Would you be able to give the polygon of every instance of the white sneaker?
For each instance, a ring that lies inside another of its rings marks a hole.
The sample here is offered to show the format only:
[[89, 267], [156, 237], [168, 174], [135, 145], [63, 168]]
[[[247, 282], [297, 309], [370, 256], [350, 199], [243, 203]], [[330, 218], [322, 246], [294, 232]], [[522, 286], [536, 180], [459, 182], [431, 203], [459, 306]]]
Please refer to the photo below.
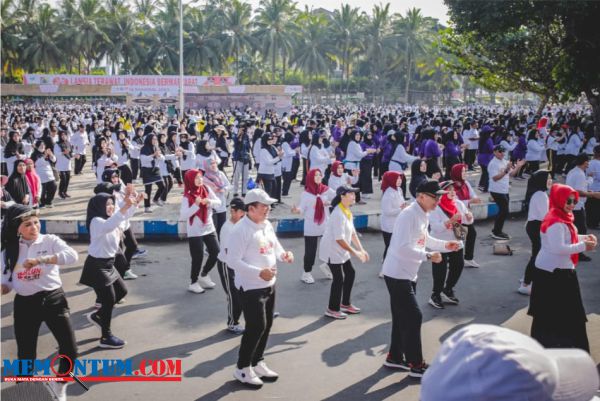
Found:
[[466, 266], [475, 267], [473, 268], [478, 268], [481, 266], [473, 259], [469, 260], [465, 259], [464, 261], [464, 265]]
[[256, 387], [260, 387], [264, 384], [262, 380], [257, 376], [252, 367], [248, 367], [241, 369], [236, 369], [233, 374], [234, 378], [241, 382], [241, 383]]
[[365, 199], [372, 199], [372, 195], [370, 194], [362, 194], [361, 196]]
[[205, 291], [198, 282], [195, 282], [188, 287], [188, 291], [199, 294], [199, 293], [203, 293]]
[[319, 267], [327, 279], [332, 280], [333, 280], [333, 276], [327, 263], [322, 263]]
[[279, 375], [268, 367], [264, 361], [260, 361], [257, 365], [252, 368], [256, 374], [258, 376], [262, 379], [269, 381], [269, 380], [273, 381], [278, 379]]
[[134, 273], [133, 273], [131, 269], [130, 269], [126, 271], [123, 277], [124, 280], [133, 280], [138, 278], [138, 276]]
[[200, 276], [198, 279], [198, 283], [205, 289], [213, 289], [216, 285], [211, 279], [208, 275], [204, 277]]
[[311, 273], [309, 272], [304, 272], [301, 277], [301, 281], [302, 281], [307, 284], [311, 284], [315, 283], [315, 281]]
[[46, 387], [52, 397], [56, 401], [67, 401], [66, 388], [69, 382], [57, 382], [53, 381], [51, 382], [45, 382]]
[[529, 296], [531, 293], [531, 285], [526, 285], [523, 283], [522, 282], [520, 286], [518, 289], [518, 293]]

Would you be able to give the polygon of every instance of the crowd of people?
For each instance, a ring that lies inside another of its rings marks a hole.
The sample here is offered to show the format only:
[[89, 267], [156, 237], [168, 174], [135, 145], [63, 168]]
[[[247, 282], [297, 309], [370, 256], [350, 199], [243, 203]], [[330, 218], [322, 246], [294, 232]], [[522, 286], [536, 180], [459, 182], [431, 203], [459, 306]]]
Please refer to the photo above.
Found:
[[[82, 175], [87, 164], [96, 178], [87, 209], [86, 225], [91, 241], [79, 282], [95, 290], [95, 311], [86, 316], [101, 332], [99, 347], [121, 349], [127, 342], [111, 333], [112, 311], [128, 292], [124, 280], [137, 278], [131, 269], [131, 260], [147, 253], [139, 248], [129, 221], [143, 201], [143, 214], [164, 206], [175, 185], [182, 189], [179, 218], [185, 222], [191, 262], [189, 292], [202, 293], [216, 286], [209, 274], [216, 265], [227, 300], [227, 330], [242, 336], [234, 378], [254, 387], [279, 376], [262, 359], [275, 313], [277, 262], [294, 263], [294, 254], [283, 249], [268, 218], [271, 208], [284, 208], [293, 182], [303, 187], [300, 198], [292, 200], [291, 213], [302, 215], [304, 243], [302, 282], [312, 285], [314, 263], [332, 283], [325, 317], [343, 320], [362, 311], [350, 300], [355, 277], [353, 258], [364, 264], [371, 260], [354, 226], [352, 205], [380, 201], [381, 230], [385, 247], [380, 273], [390, 295], [392, 328], [390, 348], [384, 366], [408, 371], [410, 376], [420, 378], [428, 371], [421, 351], [421, 311], [415, 296], [419, 267], [423, 261], [432, 261], [433, 284], [428, 304], [437, 309], [460, 303], [456, 289], [464, 267], [481, 267], [474, 257], [477, 234], [471, 207], [489, 196], [499, 209], [490, 237], [504, 242], [511, 239], [503, 230], [510, 208], [511, 180], [527, 180], [525, 203], [531, 252], [518, 292], [530, 296], [531, 336], [545, 347], [590, 349], [585, 326], [586, 318], [575, 267], [591, 258], [584, 253], [597, 248], [597, 238], [586, 230], [600, 227], [600, 137], [586, 109], [549, 107], [539, 116], [526, 109], [497, 109], [483, 106], [451, 109], [398, 106], [304, 107], [281, 114], [248, 110], [190, 111], [180, 119], [160, 111], [114, 105], [3, 105], [0, 132], [2, 159], [2, 293], [15, 290], [15, 335], [20, 359], [34, 359], [36, 334], [42, 321], [46, 322], [66, 355], [77, 355], [58, 266], [75, 263], [78, 254], [54, 234], [40, 234], [39, 215], [54, 205], [56, 192], [61, 199], [69, 198], [70, 175]], [[66, 398], [64, 384], [49, 383], [54, 393]], [[475, 172], [481, 175], [476, 187], [467, 180]], [[374, 186], [381, 185], [381, 198], [376, 200]], [[31, 308], [39, 308], [37, 314], [24, 317]], [[49, 307], [48, 301], [59, 303], [62, 309]]]

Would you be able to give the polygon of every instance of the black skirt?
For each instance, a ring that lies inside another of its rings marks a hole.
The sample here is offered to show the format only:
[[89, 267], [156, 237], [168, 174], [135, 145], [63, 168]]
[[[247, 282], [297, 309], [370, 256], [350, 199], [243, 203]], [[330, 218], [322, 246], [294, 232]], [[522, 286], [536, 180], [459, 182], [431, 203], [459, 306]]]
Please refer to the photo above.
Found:
[[575, 269], [555, 269], [552, 273], [535, 267], [533, 274], [533, 281], [528, 312], [528, 314], [536, 319], [549, 322], [560, 325], [574, 323], [588, 322], [582, 300], [577, 274]]
[[373, 181], [372, 177], [373, 169], [373, 159], [363, 158], [360, 162], [359, 182], [359, 186], [362, 194], [373, 194]]
[[114, 266], [115, 258], [96, 258], [88, 255], [84, 264], [80, 280], [80, 283], [93, 288], [104, 287], [111, 285], [118, 279], [119, 275]]
[[152, 184], [158, 182], [162, 182], [162, 178], [160, 174], [160, 171], [158, 167], [142, 167], [141, 170], [141, 174], [144, 186], [145, 185]]

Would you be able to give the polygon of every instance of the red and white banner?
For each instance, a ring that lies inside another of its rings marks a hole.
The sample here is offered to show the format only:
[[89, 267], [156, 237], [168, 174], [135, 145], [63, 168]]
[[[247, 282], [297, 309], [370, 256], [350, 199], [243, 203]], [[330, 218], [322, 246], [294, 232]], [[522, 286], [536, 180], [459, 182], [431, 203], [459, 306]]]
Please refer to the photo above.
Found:
[[[179, 87], [179, 76], [153, 75], [81, 75], [56, 74], [24, 74], [24, 84], [53, 85], [89, 85], [129, 87], [164, 88]], [[235, 85], [237, 79], [232, 76], [184, 76], [184, 86], [188, 87], [201, 86], [224, 86]]]

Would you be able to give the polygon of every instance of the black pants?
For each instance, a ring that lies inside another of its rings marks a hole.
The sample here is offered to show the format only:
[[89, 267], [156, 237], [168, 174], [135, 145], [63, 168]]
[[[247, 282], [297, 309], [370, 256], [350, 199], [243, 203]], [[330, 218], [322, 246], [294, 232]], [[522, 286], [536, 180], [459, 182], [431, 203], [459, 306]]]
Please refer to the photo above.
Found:
[[463, 225], [468, 229], [465, 243], [464, 256], [464, 260], [473, 260], [474, 255], [474, 251], [477, 234], [476, 230], [473, 224], [469, 225]]
[[[387, 161], [385, 162], [381, 161], [381, 164], [379, 172], [378, 180], [381, 181], [384, 173], [388, 171], [389, 169], [389, 163], [391, 162]], [[405, 181], [406, 180], [403, 180], [403, 184]]]
[[445, 173], [445, 177], [446, 179], [450, 179], [451, 170], [454, 165], [460, 163], [460, 160], [458, 156], [446, 156], [444, 159]]
[[407, 362], [416, 365], [423, 363], [421, 335], [422, 314], [416, 298], [416, 282], [396, 279], [386, 276], [384, 277], [390, 297], [390, 301], [392, 317], [392, 331], [390, 348], [390, 352], [392, 359], [399, 361], [406, 359]]
[[220, 241], [220, 232], [222, 227], [226, 221], [227, 216], [227, 212], [225, 211], [226, 212], [214, 213], [214, 211], [212, 215], [213, 223], [215, 227], [219, 241]]
[[504, 224], [509, 212], [509, 194], [503, 194], [492, 192], [491, 191], [491, 195], [494, 201], [497, 205], [499, 209], [498, 213], [495, 220], [493, 231], [494, 234], [499, 234], [503, 232], [503, 228]]
[[293, 158], [292, 161], [292, 170], [291, 168], [292, 174], [292, 180], [296, 179], [300, 165], [300, 158]]
[[564, 172], [567, 161], [566, 155], [557, 153], [553, 165], [553, 172], [555, 175], [558, 174], [563, 174]]
[[[189, 237], [188, 240], [190, 253], [192, 261], [191, 264], [191, 284], [196, 283], [200, 274], [203, 278], [210, 272], [216, 263], [219, 250], [219, 246], [216, 234], [215, 232], [203, 236]], [[203, 268], [202, 267], [204, 245], [206, 245], [208, 253], [208, 257]]]
[[[165, 186], [163, 181], [158, 181], [155, 183], [157, 187], [157, 190], [153, 199], [155, 202], [159, 200], [161, 198], [162, 194], [165, 190]], [[152, 185], [154, 184], [146, 184], [145, 187], [145, 192], [147, 196], [144, 200], [144, 206], [146, 207], [150, 207], [151, 196], [152, 190]]]
[[305, 251], [304, 256], [304, 272], [311, 272], [315, 262], [317, 249], [319, 240], [322, 236], [304, 236]]
[[384, 232], [386, 231], [381, 231], [383, 236], [385, 248], [384, 247], [383, 257], [383, 261], [385, 261], [385, 260], [390, 243], [392, 235], [392, 233]]
[[[39, 330], [43, 321], [47, 326], [57, 341], [59, 346], [58, 354], [65, 355], [74, 361], [77, 357], [77, 347], [74, 334], [70, 320], [69, 307], [63, 290], [61, 288], [51, 291], [42, 291], [30, 296], [16, 295], [14, 301], [14, 330], [18, 351], [18, 360], [35, 360], [37, 356], [37, 345]], [[61, 358], [58, 373], [67, 373], [71, 364], [65, 359]]]
[[309, 163], [308, 159], [302, 159], [302, 171], [303, 169], [302, 175], [302, 179], [300, 184], [303, 186], [305, 185], [306, 177], [309, 167]]
[[529, 238], [531, 242], [531, 256], [525, 269], [524, 282], [525, 285], [529, 285], [532, 283], [535, 266], [535, 260], [541, 248], [541, 239], [540, 235], [541, 221], [537, 220], [533, 220], [531, 221], [527, 221], [526, 226], [526, 231]]
[[132, 175], [132, 179], [135, 180], [137, 179], [139, 174], [141, 165], [140, 160], [141, 159], [131, 158], [130, 160]]
[[83, 153], [82, 155], [79, 155], [79, 158], [75, 158], [74, 167], [74, 174], [77, 175], [81, 174], [86, 162], [86, 157]]
[[573, 211], [574, 219], [574, 224], [576, 227], [579, 235], [583, 235], [587, 234], [586, 216], [586, 212], [584, 207], [583, 209], [579, 210], [575, 210]]
[[480, 165], [481, 169], [481, 174], [478, 186], [484, 190], [486, 192], [488, 191], [489, 185], [489, 175], [488, 171], [487, 166]]
[[380, 152], [376, 153], [374, 158], [373, 159], [373, 176], [376, 177], [381, 177], [382, 174], [380, 173], [381, 167], [381, 161], [382, 153]]
[[114, 305], [127, 295], [127, 290], [123, 280], [120, 276], [113, 284], [107, 286], [97, 287], [93, 287], [101, 307], [96, 314], [101, 318], [102, 337], [105, 338], [111, 335], [111, 322]]
[[342, 264], [328, 263], [330, 269], [333, 277], [330, 293], [329, 302], [329, 309], [333, 311], [340, 311], [340, 304], [347, 305], [351, 305], [351, 293], [355, 277], [355, 272], [350, 259]]
[[237, 366], [239, 370], [250, 366], [255, 366], [262, 360], [268, 338], [272, 325], [275, 300], [275, 287], [268, 287], [262, 289], [246, 290], [241, 289], [239, 290], [245, 322], [245, 330], [242, 337], [239, 352]]
[[291, 183], [294, 177], [293, 173], [294, 172], [291, 171], [287, 172], [283, 172], [282, 193], [283, 196], [288, 196]]
[[547, 157], [548, 161], [548, 169], [551, 173], [551, 177], [554, 179], [555, 178], [557, 161], [557, 150], [547, 149], [546, 152]]
[[132, 183], [133, 179], [133, 174], [131, 169], [128, 165], [124, 164], [124, 165], [117, 167], [120, 172], [120, 177], [124, 184], [128, 184]]
[[271, 197], [274, 190], [275, 183], [275, 179], [266, 179], [261, 177], [261, 179], [263, 186], [265, 192], [270, 195]]
[[477, 150], [475, 149], [466, 149], [464, 158], [469, 170], [473, 170], [474, 163], [476, 158]]
[[575, 163], [576, 155], [575, 155], [568, 154], [564, 155], [564, 163], [565, 165], [564, 174], [568, 174], [569, 171], [575, 167]]
[[40, 200], [40, 206], [42, 206], [51, 205], [55, 196], [57, 188], [56, 182], [54, 181], [48, 181], [50, 182], [43, 183], [42, 186], [42, 192]]
[[178, 167], [174, 170], [173, 174], [173, 178], [174, 177], [178, 184], [178, 185], [182, 185], [183, 183], [183, 175], [180, 168]]
[[270, 195], [272, 198], [277, 199], [278, 202], [281, 203], [282, 183], [282, 177], [281, 175], [279, 176], [275, 176], [274, 184], [273, 185], [272, 192]]
[[373, 165], [373, 159], [369, 159], [365, 157], [360, 162], [359, 185], [361, 193], [368, 194], [373, 194], [373, 179], [372, 175]]
[[239, 324], [239, 319], [241, 315], [242, 311], [240, 296], [239, 292], [234, 283], [235, 277], [235, 271], [227, 266], [228, 265], [218, 260], [217, 267], [222, 285], [227, 297], [227, 311], [228, 315], [227, 322], [227, 326], [233, 326]]
[[585, 207], [587, 220], [587, 226], [590, 228], [598, 228], [600, 221], [600, 199], [597, 199], [588, 197], [586, 201]]
[[460, 277], [464, 267], [464, 259], [463, 250], [462, 249], [452, 252], [442, 253], [442, 261], [439, 263], [432, 263], [433, 289], [432, 293], [439, 296], [441, 292], [445, 290], [453, 290]]
[[163, 176], [163, 181], [165, 188], [161, 195], [161, 200], [166, 203], [168, 193], [170, 192], [173, 187], [173, 179], [171, 175], [167, 175], [169, 176]]
[[131, 262], [133, 256], [138, 249], [138, 244], [135, 235], [130, 227], [124, 231], [124, 236], [123, 241], [125, 249], [124, 250], [124, 255], [127, 261]]
[[568, 324], [556, 324], [559, 322], [552, 322], [544, 319], [540, 319], [533, 317], [530, 335], [542, 345], [546, 348], [578, 348], [590, 353], [589, 341], [587, 334], [585, 321], [577, 322], [571, 322]]
[[59, 187], [59, 195], [63, 195], [67, 193], [71, 175], [71, 171], [60, 171], [59, 174], [60, 178]]
[[539, 160], [537, 161], [528, 161], [527, 164], [527, 169], [530, 174], [532, 174], [538, 170], [539, 170], [540, 166], [540, 162]]
[[127, 259], [123, 251], [124, 245], [123, 247], [123, 243], [120, 244], [120, 249], [118, 250], [117, 251], [115, 255], [114, 266], [117, 271], [122, 278], [124, 278], [125, 274], [129, 269], [130, 271], [130, 263]]

